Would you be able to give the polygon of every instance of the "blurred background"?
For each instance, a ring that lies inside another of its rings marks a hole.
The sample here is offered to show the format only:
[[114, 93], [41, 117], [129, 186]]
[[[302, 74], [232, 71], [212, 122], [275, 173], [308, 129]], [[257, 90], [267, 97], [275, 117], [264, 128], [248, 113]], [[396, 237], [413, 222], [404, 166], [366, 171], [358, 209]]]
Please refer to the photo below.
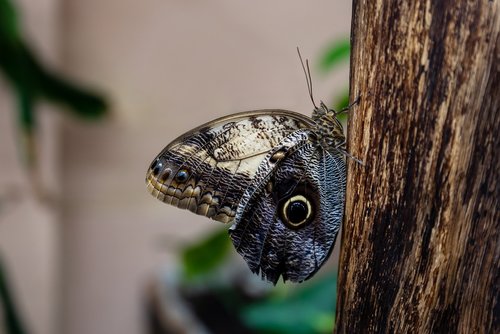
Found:
[[0, 226], [0, 333], [80, 334], [97, 333], [330, 333], [333, 329], [337, 250], [320, 273], [304, 284], [279, 284], [276, 288], [252, 275], [229, 243], [226, 228], [216, 222], [164, 204], [147, 194], [144, 180], [146, 169], [157, 153], [172, 139], [206, 121], [239, 111], [269, 108], [289, 109], [311, 115], [312, 107], [295, 47], [311, 62], [315, 97], [337, 107], [345, 103], [348, 84], [348, 42], [351, 13], [350, 1], [259, 1], [86, 0], [0, 0]]

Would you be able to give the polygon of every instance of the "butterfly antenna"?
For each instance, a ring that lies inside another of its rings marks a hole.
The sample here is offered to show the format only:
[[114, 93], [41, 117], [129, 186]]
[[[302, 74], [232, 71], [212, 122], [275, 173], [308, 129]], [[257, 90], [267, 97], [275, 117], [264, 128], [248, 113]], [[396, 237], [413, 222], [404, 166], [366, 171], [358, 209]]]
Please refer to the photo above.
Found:
[[297, 50], [300, 61], [306, 78], [306, 82], [308, 89], [308, 90], [313, 106], [317, 109], [313, 96], [312, 84], [312, 80], [310, 70], [309, 63], [307, 59], [306, 58], [305, 66], [298, 46]]

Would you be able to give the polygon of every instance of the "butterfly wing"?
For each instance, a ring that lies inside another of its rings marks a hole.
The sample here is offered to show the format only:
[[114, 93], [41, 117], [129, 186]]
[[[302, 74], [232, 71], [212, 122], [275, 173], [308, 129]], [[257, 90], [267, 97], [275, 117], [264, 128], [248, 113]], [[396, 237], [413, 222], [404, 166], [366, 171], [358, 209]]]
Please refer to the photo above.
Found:
[[253, 272], [261, 274], [264, 279], [276, 283], [280, 276], [285, 280], [300, 282], [312, 276], [321, 266], [331, 253], [343, 216], [345, 184], [345, 162], [342, 154], [330, 154], [315, 142], [315, 135], [311, 129], [304, 129], [291, 134], [266, 155], [255, 175], [254, 181], [245, 191], [237, 209], [235, 223], [230, 230], [231, 238], [236, 249], [244, 258]]
[[236, 114], [218, 119], [203, 125], [179, 137], [172, 142], [155, 158], [147, 172], [146, 183], [151, 194], [164, 202], [228, 224], [233, 221], [240, 201], [246, 189], [254, 182], [255, 174], [266, 155], [288, 135], [299, 129], [310, 128], [313, 124], [312, 120], [301, 114], [283, 110], [261, 110]]

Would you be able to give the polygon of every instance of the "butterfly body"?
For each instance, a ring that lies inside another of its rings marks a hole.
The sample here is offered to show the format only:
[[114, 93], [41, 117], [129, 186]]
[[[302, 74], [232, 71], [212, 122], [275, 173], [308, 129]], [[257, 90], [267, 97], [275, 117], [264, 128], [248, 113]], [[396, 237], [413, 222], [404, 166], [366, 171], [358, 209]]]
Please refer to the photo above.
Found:
[[300, 282], [309, 278], [316, 272], [328, 257], [332, 249], [342, 220], [346, 179], [344, 150], [345, 138], [335, 113], [322, 104], [320, 108], [316, 108], [311, 119], [299, 113], [283, 110], [260, 110], [236, 114], [221, 118], [200, 126], [174, 140], [155, 158], [147, 173], [146, 180], [150, 192], [161, 201], [225, 223], [232, 224], [229, 232], [235, 248], [244, 258], [253, 272], [260, 273], [264, 279], [276, 283], [280, 276], [285, 280]]

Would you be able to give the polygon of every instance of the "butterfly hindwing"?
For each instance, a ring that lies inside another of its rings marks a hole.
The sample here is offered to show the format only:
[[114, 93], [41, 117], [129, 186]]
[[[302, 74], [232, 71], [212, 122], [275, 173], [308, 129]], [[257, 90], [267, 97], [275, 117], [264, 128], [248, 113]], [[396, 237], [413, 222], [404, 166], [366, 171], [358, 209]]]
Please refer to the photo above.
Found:
[[[253, 272], [260, 272], [263, 278], [275, 284], [281, 275], [284, 280], [300, 282], [314, 274], [329, 256], [341, 223], [344, 201], [345, 177], [345, 163], [341, 155], [332, 155], [314, 143], [314, 134], [309, 130], [300, 130], [287, 137], [274, 151], [269, 153], [257, 171], [254, 181], [245, 193], [236, 213], [235, 223], [230, 230], [231, 238], [237, 250], [245, 259]], [[271, 163], [274, 152], [283, 152], [281, 160]]]

